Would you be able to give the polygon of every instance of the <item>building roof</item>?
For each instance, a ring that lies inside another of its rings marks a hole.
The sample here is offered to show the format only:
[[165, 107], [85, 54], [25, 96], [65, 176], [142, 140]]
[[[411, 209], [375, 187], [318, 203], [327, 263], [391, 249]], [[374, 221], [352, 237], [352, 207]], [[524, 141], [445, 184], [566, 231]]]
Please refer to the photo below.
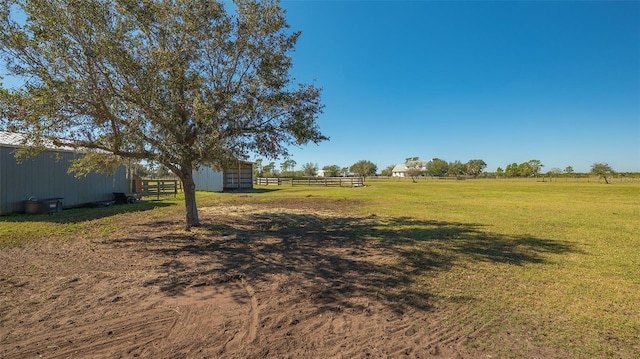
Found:
[[23, 144], [24, 136], [20, 134], [16, 133], [1, 131], [0, 132], [0, 145], [10, 146], [15, 147], [24, 145]]
[[411, 161], [403, 163], [399, 163], [395, 165], [392, 171], [393, 172], [405, 172], [410, 168], [414, 168], [425, 169], [426, 167], [431, 161], [425, 160], [420, 160], [416, 161]]
[[395, 165], [392, 171], [393, 172], [405, 172], [407, 169], [407, 167], [405, 163], [399, 163]]
[[[29, 147], [33, 145], [26, 135], [18, 133], [12, 132], [0, 131], [0, 146], [5, 147]], [[73, 147], [63, 146], [56, 146], [51, 139], [46, 139], [43, 144], [45, 149], [60, 151], [74, 151]]]

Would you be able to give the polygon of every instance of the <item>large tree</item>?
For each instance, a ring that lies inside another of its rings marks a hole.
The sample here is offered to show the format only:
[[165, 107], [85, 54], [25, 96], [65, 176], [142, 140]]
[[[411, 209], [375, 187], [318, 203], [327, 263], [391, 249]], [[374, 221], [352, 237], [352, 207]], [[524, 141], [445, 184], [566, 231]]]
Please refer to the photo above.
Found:
[[325, 176], [332, 177], [334, 177], [339, 176], [341, 168], [337, 165], [327, 165], [322, 168], [325, 174]]
[[537, 177], [540, 173], [542, 169], [544, 166], [541, 162], [541, 161], [536, 159], [532, 159], [527, 162], [529, 167], [531, 171], [531, 175]]
[[367, 160], [361, 160], [352, 165], [349, 169], [352, 172], [360, 176], [364, 177], [372, 175], [376, 175], [375, 174], [377, 170], [377, 166], [372, 162]]
[[258, 2], [237, 0], [229, 12], [222, 2], [194, 0], [169, 1], [99, 0], [1, 0], [0, 8], [0, 49], [11, 75], [22, 77], [26, 81], [21, 88], [0, 89], [0, 128], [26, 133], [32, 146], [52, 138], [63, 139], [66, 146], [82, 148], [85, 156], [73, 167], [84, 171], [102, 167], [116, 157], [155, 161], [167, 167], [181, 179], [185, 193], [186, 228], [199, 225], [192, 172], [204, 164], [222, 168], [234, 160], [257, 154], [272, 158], [287, 157], [287, 145], [327, 140], [319, 130], [316, 120], [322, 109], [319, 88], [308, 84], [295, 84], [289, 74], [292, 63], [290, 55], [300, 34], [289, 30], [282, 9], [272, 0]]
[[611, 166], [606, 163], [594, 163], [591, 167], [591, 174], [599, 178], [602, 178], [608, 185], [608, 177], [609, 177], [615, 173]]
[[309, 163], [305, 163], [302, 167], [302, 170], [305, 176], [311, 177], [315, 177], [317, 175], [318, 169], [318, 165], [310, 162], [307, 162]]
[[424, 175], [426, 171], [421, 168], [417, 167], [409, 167], [411, 168], [407, 168], [405, 172], [405, 176], [409, 176], [412, 180], [413, 183], [417, 183], [417, 177]]
[[486, 167], [487, 165], [483, 160], [479, 159], [472, 159], [474, 160], [469, 160], [466, 164], [466, 173], [471, 176], [475, 177], [481, 174]]
[[448, 166], [449, 166], [447, 162], [443, 160], [438, 158], [434, 158], [428, 164], [426, 170], [427, 174], [431, 175], [432, 176], [440, 176], [438, 177], [445, 176], [448, 172]]

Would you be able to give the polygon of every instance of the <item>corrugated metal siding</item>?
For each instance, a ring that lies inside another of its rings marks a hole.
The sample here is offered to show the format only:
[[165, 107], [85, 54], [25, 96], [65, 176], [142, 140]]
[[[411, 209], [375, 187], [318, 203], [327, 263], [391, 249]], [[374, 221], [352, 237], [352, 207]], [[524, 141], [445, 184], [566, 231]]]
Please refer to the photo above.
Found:
[[216, 192], [220, 192], [223, 191], [223, 176], [222, 172], [214, 170], [209, 167], [203, 167], [193, 173], [193, 178], [196, 185], [196, 190]]
[[[14, 147], [0, 147], [0, 214], [23, 211], [23, 201], [31, 197], [41, 199], [63, 197], [63, 207], [71, 207], [78, 206], [93, 202], [109, 200], [113, 198], [112, 192], [129, 192], [129, 181], [126, 177], [126, 171], [124, 166], [112, 176], [91, 173], [85, 177], [77, 178], [67, 172], [69, 161], [78, 155], [70, 152], [45, 152], [23, 160], [21, 164], [16, 162], [13, 152]], [[61, 157], [56, 160], [56, 153]]]
[[249, 189], [253, 188], [253, 164], [249, 162], [239, 162], [237, 166], [231, 166], [224, 171], [224, 189]]

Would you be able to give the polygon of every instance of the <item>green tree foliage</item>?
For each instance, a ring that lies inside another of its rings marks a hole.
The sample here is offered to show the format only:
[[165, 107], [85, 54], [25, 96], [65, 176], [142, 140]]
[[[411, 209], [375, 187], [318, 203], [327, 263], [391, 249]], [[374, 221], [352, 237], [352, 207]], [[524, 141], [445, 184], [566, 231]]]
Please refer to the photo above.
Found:
[[535, 176], [536, 178], [541, 172], [543, 166], [544, 168], [544, 165], [542, 165], [541, 161], [536, 159], [533, 159], [527, 162], [531, 172], [531, 176]]
[[152, 178], [153, 176], [153, 170], [149, 167], [151, 166], [140, 164], [134, 164], [132, 165], [131, 166], [132, 172], [141, 177], [142, 178]]
[[[199, 225], [192, 172], [204, 164], [222, 168], [234, 160], [247, 158], [249, 153], [275, 158], [287, 155], [287, 145], [328, 140], [319, 130], [316, 120], [323, 107], [320, 100], [320, 89], [313, 85], [295, 84], [289, 73], [292, 63], [290, 55], [300, 34], [289, 29], [282, 10], [276, 2], [269, 0], [258, 2], [240, 0], [234, 1], [235, 11], [227, 14], [223, 2], [194, 0], [172, 1], [91, 0], [81, 1], [59, 0], [3, 0], [0, 4], [0, 53], [4, 57], [10, 74], [27, 79], [23, 88], [0, 90], [0, 127], [28, 134], [28, 140], [37, 145], [47, 138], [65, 138], [65, 145], [84, 149], [85, 157], [76, 164], [75, 169], [100, 168], [114, 156], [160, 162], [181, 179], [185, 193], [186, 228]], [[16, 16], [15, 11], [22, 12], [26, 17]]]
[[360, 176], [364, 177], [368, 176], [375, 175], [375, 174], [377, 170], [377, 166], [373, 163], [371, 161], [365, 160], [361, 160], [354, 164], [349, 168], [350, 171]]
[[523, 162], [518, 165], [518, 172], [517, 176], [522, 177], [528, 177], [532, 176], [533, 170], [531, 166], [528, 162]]
[[268, 164], [263, 166], [262, 168], [263, 176], [268, 177], [273, 177], [278, 175], [278, 173], [276, 169], [276, 165], [275, 162], [271, 162]]
[[496, 176], [500, 177], [504, 176], [505, 172], [501, 167], [498, 167], [495, 172]]
[[514, 163], [507, 165], [505, 172], [505, 176], [510, 177], [527, 177], [538, 176], [543, 166], [539, 160], [534, 159], [529, 161], [518, 164], [514, 162]]
[[471, 176], [475, 177], [479, 175], [483, 172], [487, 165], [483, 160], [479, 159], [475, 159], [473, 160], [469, 160], [466, 164], [466, 173]]
[[281, 173], [284, 175], [288, 175], [292, 174], [295, 170], [295, 166], [298, 164], [292, 159], [288, 159], [281, 163]]
[[417, 177], [421, 176], [425, 174], [425, 170], [422, 169], [418, 167], [410, 167], [412, 168], [408, 168], [405, 172], [405, 175], [411, 177], [411, 178], [414, 183], [417, 182]]
[[568, 166], [564, 169], [564, 173], [568, 175], [572, 175], [574, 172], [574, 170], [572, 166]]
[[253, 170], [254, 172], [254, 177], [263, 177], [263, 159], [261, 158], [254, 160]]
[[505, 169], [505, 176], [510, 177], [518, 177], [519, 175], [519, 168], [518, 164], [514, 162], [514, 163], [507, 165]]
[[154, 162], [150, 162], [147, 166], [149, 171], [149, 176], [152, 178], [165, 178], [170, 177], [171, 173], [168, 168], [167, 168], [163, 165], [159, 163]]
[[393, 174], [393, 168], [396, 166], [394, 165], [389, 165], [381, 171], [381, 175], [384, 176], [392, 176]]
[[443, 160], [438, 158], [434, 158], [427, 166], [426, 173], [432, 176], [445, 176], [448, 172], [448, 164], [447, 162]]
[[602, 178], [607, 184], [609, 183], [608, 178], [609, 177], [615, 174], [615, 171], [606, 163], [594, 163], [591, 167], [591, 174], [599, 178]]
[[310, 162], [309, 163], [305, 163], [302, 167], [303, 172], [305, 176], [313, 177], [317, 175], [318, 169], [318, 165]]
[[461, 161], [457, 160], [456, 161], [450, 162], [448, 165], [448, 174], [452, 176], [462, 176], [466, 174], [466, 168], [465, 164], [461, 163]]
[[325, 176], [332, 177], [336, 177], [340, 175], [340, 170], [341, 168], [337, 165], [327, 165], [322, 168], [325, 172]]

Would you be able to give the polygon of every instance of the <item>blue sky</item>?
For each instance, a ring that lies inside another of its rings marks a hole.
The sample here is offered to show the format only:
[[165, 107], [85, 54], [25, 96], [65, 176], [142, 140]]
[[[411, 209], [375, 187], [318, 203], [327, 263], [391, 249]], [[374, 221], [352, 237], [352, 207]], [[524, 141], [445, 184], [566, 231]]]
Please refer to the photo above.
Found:
[[323, 88], [324, 113], [318, 118], [320, 128], [331, 141], [290, 149], [299, 169], [305, 163], [315, 163], [320, 167], [333, 164], [347, 167], [360, 160], [371, 160], [381, 170], [408, 157], [439, 158], [447, 161], [481, 159], [487, 163], [487, 171], [538, 158], [544, 166], [543, 171], [571, 166], [578, 172], [588, 172], [594, 162], [607, 162], [617, 171], [640, 172], [640, 2], [571, 2], [497, 1], [493, 2], [369, 1], [282, 1], [291, 30], [302, 30], [293, 58], [292, 74], [299, 82], [313, 82]]
[[297, 169], [310, 162], [322, 167], [333, 164], [348, 167], [361, 159], [376, 163], [379, 171], [408, 157], [439, 158], [448, 161], [482, 159], [488, 164], [486, 171], [534, 159], [542, 161], [544, 171], [571, 166], [578, 172], [588, 172], [594, 162], [607, 162], [618, 172], [640, 172], [640, 1], [282, 1], [291, 30], [302, 30], [293, 58], [292, 75], [301, 83], [313, 82], [323, 88], [324, 113], [319, 116], [318, 125], [331, 141], [291, 148], [292, 159], [297, 162]]

